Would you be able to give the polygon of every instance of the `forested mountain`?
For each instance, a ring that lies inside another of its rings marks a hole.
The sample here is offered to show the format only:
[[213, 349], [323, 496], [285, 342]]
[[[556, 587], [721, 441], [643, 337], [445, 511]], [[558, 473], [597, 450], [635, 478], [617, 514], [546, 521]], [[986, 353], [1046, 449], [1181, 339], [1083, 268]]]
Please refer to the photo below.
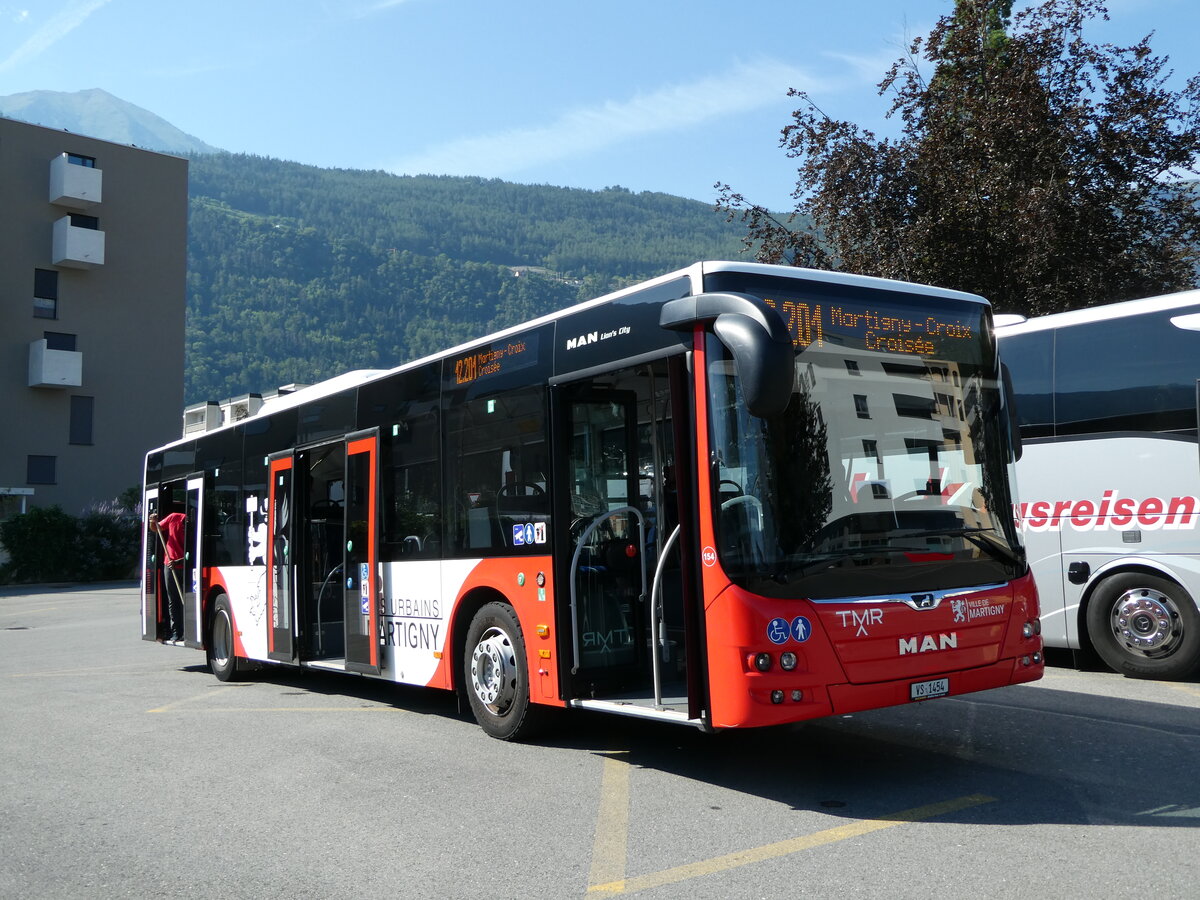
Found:
[[658, 193], [634, 194], [618, 186], [601, 191], [523, 185], [477, 178], [390, 175], [382, 172], [324, 169], [259, 157], [223, 154], [193, 156], [190, 165], [190, 203], [186, 399], [188, 403], [266, 390], [291, 382], [311, 383], [353, 368], [385, 368], [705, 258], [731, 258], [740, 254], [742, 229], [703, 203]]

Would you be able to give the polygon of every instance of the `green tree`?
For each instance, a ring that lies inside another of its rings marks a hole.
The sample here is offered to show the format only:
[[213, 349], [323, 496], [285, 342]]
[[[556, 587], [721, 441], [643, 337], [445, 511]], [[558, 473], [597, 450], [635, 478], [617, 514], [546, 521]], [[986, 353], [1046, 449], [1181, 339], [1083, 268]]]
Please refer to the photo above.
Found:
[[795, 210], [778, 216], [721, 184], [718, 208], [747, 227], [745, 242], [761, 260], [836, 269], [951, 287], [984, 294], [1002, 311], [1038, 314], [1184, 289], [1195, 285], [1200, 254], [1200, 207], [1194, 181], [1200, 149], [1200, 76], [1193, 76], [1180, 91], [1169, 90], [1167, 58], [1153, 54], [1150, 35], [1130, 47], [1091, 43], [1084, 38], [1085, 25], [1108, 16], [1101, 0], [1048, 0], [1012, 15], [1012, 0], [958, 0], [925, 39], [917, 38], [880, 81], [880, 94], [893, 97], [889, 113], [903, 123], [899, 137], [881, 139], [867, 129], [826, 116], [805, 92], [791, 91], [803, 104], [783, 132], [782, 145], [799, 163]]

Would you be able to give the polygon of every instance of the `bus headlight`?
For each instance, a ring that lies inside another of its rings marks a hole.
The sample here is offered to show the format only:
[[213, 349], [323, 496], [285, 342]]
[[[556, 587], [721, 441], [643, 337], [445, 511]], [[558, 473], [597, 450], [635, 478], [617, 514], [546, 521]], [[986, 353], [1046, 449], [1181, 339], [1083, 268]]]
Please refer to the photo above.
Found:
[[766, 672], [770, 670], [772, 661], [769, 653], [761, 652], [755, 655], [753, 659], [753, 665], [756, 670], [760, 672]]
[[786, 651], [780, 654], [780, 665], [783, 670], [787, 671], [791, 671], [795, 669], [797, 664], [797, 657], [795, 653], [790, 651]]

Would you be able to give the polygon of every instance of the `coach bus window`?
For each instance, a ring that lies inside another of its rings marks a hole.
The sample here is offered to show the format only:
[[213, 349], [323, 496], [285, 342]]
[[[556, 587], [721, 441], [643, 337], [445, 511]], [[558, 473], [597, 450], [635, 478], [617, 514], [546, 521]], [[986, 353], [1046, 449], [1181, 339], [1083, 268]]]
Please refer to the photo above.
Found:
[[1200, 333], [1176, 328], [1169, 320], [1180, 313], [1178, 310], [1086, 324], [1058, 331], [1055, 374], [1057, 434], [1075, 434], [1126, 431], [1170, 432], [1196, 430], [1196, 370], [1200, 352]]
[[549, 552], [550, 505], [546, 443], [545, 390], [532, 387], [448, 404], [446, 474], [450, 496], [447, 508], [449, 549], [459, 555]]
[[1047, 330], [1011, 336], [1000, 341], [1000, 356], [1010, 370], [1014, 391], [1014, 401], [1017, 420], [1023, 438], [1035, 438], [1053, 435], [1054, 429], [1054, 410], [1052, 372], [1054, 341], [1054, 331]]

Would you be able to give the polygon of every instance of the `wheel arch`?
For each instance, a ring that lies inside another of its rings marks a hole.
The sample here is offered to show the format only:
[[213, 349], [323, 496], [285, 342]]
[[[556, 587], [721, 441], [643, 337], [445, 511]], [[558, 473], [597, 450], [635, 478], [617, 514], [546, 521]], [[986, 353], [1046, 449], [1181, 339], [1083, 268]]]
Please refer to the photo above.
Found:
[[[217, 599], [222, 596], [229, 597], [229, 592], [223, 582], [215, 580], [208, 585], [203, 597], [201, 611], [201, 629], [202, 649], [207, 649], [210, 645], [212, 614]], [[232, 604], [230, 610], [230, 617], [233, 618]]]
[[465, 691], [466, 687], [462, 676], [465, 659], [467, 636], [472, 622], [477, 612], [490, 602], [500, 603], [510, 607], [516, 617], [516, 609], [509, 599], [497, 589], [485, 586], [470, 589], [459, 600], [455, 607], [449, 634], [451, 646], [450, 686], [457, 696], [461, 707], [470, 712]]
[[[1104, 565], [1091, 576], [1081, 595], [1077, 611], [1077, 633], [1079, 637], [1080, 649], [1088, 653], [1095, 654], [1096, 650], [1091, 639], [1087, 623], [1088, 610], [1096, 593], [1104, 583], [1113, 577], [1125, 574], [1140, 574], [1164, 578], [1179, 586], [1189, 597], [1191, 596], [1182, 582], [1170, 568], [1145, 558], [1128, 558], [1113, 561]], [[1196, 597], [1191, 597], [1193, 604], [1197, 602]]]

